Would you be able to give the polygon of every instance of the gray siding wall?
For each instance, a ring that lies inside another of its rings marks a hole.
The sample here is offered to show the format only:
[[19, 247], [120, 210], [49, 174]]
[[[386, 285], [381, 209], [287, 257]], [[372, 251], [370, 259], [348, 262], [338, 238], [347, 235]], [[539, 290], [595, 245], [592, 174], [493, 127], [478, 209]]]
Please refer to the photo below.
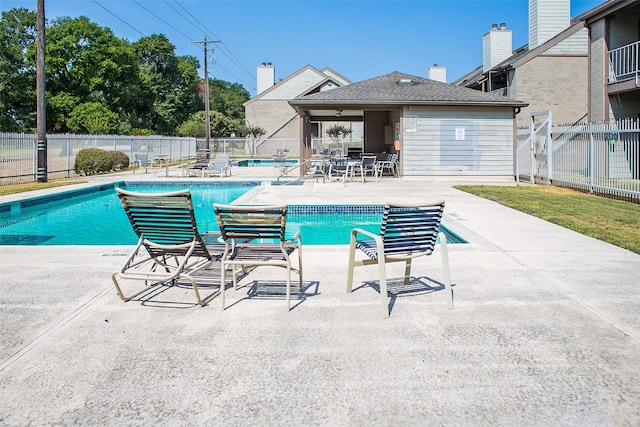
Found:
[[[513, 146], [514, 124], [512, 108], [488, 108], [472, 107], [466, 108], [406, 107], [403, 114], [401, 159], [403, 176], [443, 175], [480, 176], [513, 176]], [[408, 132], [407, 123], [417, 123], [417, 132]]]
[[547, 50], [544, 55], [588, 55], [588, 28], [583, 28], [559, 43], [555, 46]]

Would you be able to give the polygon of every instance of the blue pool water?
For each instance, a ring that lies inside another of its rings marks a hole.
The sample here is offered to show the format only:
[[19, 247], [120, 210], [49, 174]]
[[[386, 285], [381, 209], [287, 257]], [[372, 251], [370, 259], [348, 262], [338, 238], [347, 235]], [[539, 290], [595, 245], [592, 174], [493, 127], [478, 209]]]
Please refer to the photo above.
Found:
[[285, 164], [290, 165], [294, 165], [298, 164], [298, 160], [294, 159], [288, 159], [281, 161], [276, 162], [272, 159], [247, 159], [238, 161], [238, 166], [241, 167], [269, 166], [275, 166], [276, 164], [280, 165]]
[[[62, 193], [56, 196], [29, 200], [12, 205], [8, 204], [0, 205], [0, 245], [135, 245], [137, 238], [118, 199], [113, 184], [86, 190]], [[349, 232], [357, 226], [378, 233], [382, 214], [382, 206], [288, 206], [287, 233], [291, 235], [300, 230], [304, 244], [322, 245], [337, 244], [349, 244]], [[219, 230], [213, 211], [213, 203], [230, 203], [254, 187], [254, 185], [190, 185], [198, 228], [202, 232]], [[132, 191], [147, 192], [173, 191], [185, 188], [183, 183], [171, 186], [127, 183], [124, 187]], [[445, 230], [448, 241], [454, 243], [463, 241], [457, 236]]]

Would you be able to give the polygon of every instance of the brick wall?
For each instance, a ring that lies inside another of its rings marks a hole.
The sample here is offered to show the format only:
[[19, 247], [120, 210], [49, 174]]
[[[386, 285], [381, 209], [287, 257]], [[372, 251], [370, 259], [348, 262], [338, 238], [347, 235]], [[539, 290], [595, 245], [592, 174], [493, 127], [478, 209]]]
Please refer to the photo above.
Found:
[[572, 123], [578, 120], [588, 112], [588, 58], [583, 56], [538, 56], [517, 69], [514, 84], [514, 94], [516, 99], [529, 103], [516, 117], [518, 127], [525, 127], [529, 125], [529, 117], [530, 113], [548, 110], [552, 111], [554, 123]]

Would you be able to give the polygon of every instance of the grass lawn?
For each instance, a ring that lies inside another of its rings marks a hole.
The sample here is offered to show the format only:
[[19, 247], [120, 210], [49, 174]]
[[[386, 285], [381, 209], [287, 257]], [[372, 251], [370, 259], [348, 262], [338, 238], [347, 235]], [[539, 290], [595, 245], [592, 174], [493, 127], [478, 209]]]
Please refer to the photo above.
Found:
[[34, 182], [22, 184], [16, 184], [0, 186], [0, 196], [25, 192], [44, 189], [62, 186], [82, 183], [86, 183], [88, 181], [74, 180], [57, 180], [44, 183], [38, 183]]
[[631, 251], [640, 254], [640, 205], [587, 194], [568, 189], [551, 186], [503, 186], [459, 185], [454, 188], [485, 198], [594, 238], [601, 240]]

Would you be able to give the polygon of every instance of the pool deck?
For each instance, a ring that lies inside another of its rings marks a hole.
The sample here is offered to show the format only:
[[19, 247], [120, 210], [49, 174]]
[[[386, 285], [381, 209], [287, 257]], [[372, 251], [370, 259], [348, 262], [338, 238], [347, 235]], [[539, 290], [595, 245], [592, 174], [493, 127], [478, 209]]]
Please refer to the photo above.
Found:
[[[293, 309], [287, 313], [281, 290], [285, 271], [264, 267], [253, 270], [240, 283], [240, 290], [227, 292], [227, 309], [223, 312], [217, 298], [204, 308], [194, 306], [192, 290], [185, 287], [164, 288], [124, 304], [117, 296], [109, 276], [120, 267], [131, 247], [0, 247], [0, 426], [49, 425], [382, 426], [411, 425], [498, 425], [639, 426], [640, 418], [640, 256], [453, 188], [453, 184], [477, 181], [428, 178], [412, 179], [383, 178], [380, 182], [308, 183], [302, 186], [260, 186], [243, 197], [241, 202], [307, 204], [410, 202], [445, 199], [445, 224], [471, 243], [448, 246], [456, 309], [446, 310], [445, 295], [436, 285], [443, 278], [439, 252], [414, 262], [411, 296], [401, 286], [402, 264], [391, 264], [388, 269], [392, 291], [390, 319], [381, 318], [376, 267], [356, 269], [353, 294], [346, 294], [347, 246], [304, 246], [304, 295], [292, 294]], [[272, 168], [234, 168], [232, 178], [274, 178]], [[124, 179], [168, 179], [158, 172], [91, 178], [92, 183]], [[24, 195], [0, 197], [0, 202], [21, 199]], [[37, 191], [42, 195], [72, 188]]]

